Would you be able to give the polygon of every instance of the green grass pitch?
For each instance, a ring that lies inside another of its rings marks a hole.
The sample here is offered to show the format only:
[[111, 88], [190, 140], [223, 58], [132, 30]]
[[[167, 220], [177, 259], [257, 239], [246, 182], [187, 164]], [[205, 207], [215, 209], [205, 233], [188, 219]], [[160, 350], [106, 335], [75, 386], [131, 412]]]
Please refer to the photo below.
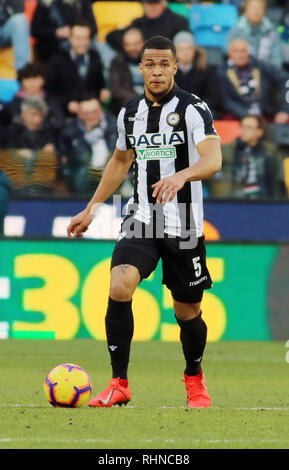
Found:
[[289, 448], [289, 364], [285, 361], [286, 348], [283, 342], [221, 342], [208, 344], [203, 365], [212, 402], [211, 409], [190, 409], [186, 407], [184, 385], [182, 381], [184, 364], [180, 344], [155, 341], [133, 343], [129, 373], [132, 399], [127, 407], [93, 409], [86, 406], [79, 409], [53, 408], [46, 400], [43, 389], [43, 382], [48, 372], [56, 365], [65, 362], [75, 363], [85, 368], [91, 377], [94, 395], [106, 387], [110, 378], [109, 358], [105, 343], [86, 338], [68, 341], [38, 340], [12, 340], [0, 340], [0, 449], [171, 449], [220, 448], [224, 449]]

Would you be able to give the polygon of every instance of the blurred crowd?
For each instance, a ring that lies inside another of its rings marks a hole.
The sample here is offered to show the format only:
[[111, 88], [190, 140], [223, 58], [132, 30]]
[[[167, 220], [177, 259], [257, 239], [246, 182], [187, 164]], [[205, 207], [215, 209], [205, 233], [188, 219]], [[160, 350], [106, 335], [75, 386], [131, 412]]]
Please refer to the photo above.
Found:
[[[251, 0], [225, 0], [214, 3], [224, 5], [237, 13], [234, 22], [228, 30], [224, 44], [213, 38], [211, 43], [206, 43], [194, 28], [194, 21], [187, 14], [192, 6], [202, 8], [215, 2], [170, 3], [165, 0], [142, 0], [142, 15], [133, 19], [130, 24], [108, 32], [104, 39], [99, 38], [98, 20], [94, 8], [96, 2], [87, 0], [0, 0], [0, 90], [2, 81], [1, 72], [1, 53], [8, 47], [13, 48], [17, 85], [17, 90], [8, 101], [0, 92], [0, 201], [5, 208], [5, 200], [11, 193], [21, 196], [63, 195], [88, 196], [95, 190], [103, 170], [114, 149], [117, 137], [116, 118], [121, 107], [129, 100], [143, 92], [143, 79], [139, 71], [140, 53], [145, 39], [156, 34], [165, 35], [173, 41], [177, 51], [178, 69], [175, 79], [178, 86], [198, 96], [208, 104], [221, 130], [223, 122], [239, 123], [239, 133], [222, 141], [223, 157], [223, 168], [212, 180], [204, 182], [205, 197], [254, 199], [263, 198], [288, 198], [289, 120], [289, 1]], [[126, 198], [132, 193], [132, 180], [130, 171], [119, 189], [119, 193]], [[32, 18], [27, 18], [25, 7], [31, 1], [35, 2]], [[217, 36], [220, 20], [216, 20], [212, 30]]]

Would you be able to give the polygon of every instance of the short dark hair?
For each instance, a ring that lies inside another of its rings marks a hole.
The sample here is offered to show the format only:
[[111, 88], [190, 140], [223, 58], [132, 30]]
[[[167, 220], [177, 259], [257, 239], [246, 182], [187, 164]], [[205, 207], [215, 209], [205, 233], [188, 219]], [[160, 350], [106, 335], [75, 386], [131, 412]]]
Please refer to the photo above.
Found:
[[174, 43], [169, 39], [163, 36], [159, 35], [150, 38], [146, 40], [143, 46], [141, 53], [141, 59], [146, 49], [168, 50], [172, 50], [171, 51], [174, 57], [175, 60], [176, 58], [176, 49]]
[[246, 118], [251, 118], [255, 119], [256, 123], [257, 123], [258, 129], [265, 131], [266, 127], [266, 122], [263, 116], [252, 114], [251, 114], [244, 116], [241, 120], [242, 123]]
[[44, 75], [43, 68], [39, 65], [35, 63], [27, 63], [23, 68], [18, 71], [18, 75], [17, 77], [19, 82], [20, 82], [24, 79], [30, 78], [34, 78], [39, 77], [39, 76], [44, 77]]
[[71, 25], [71, 29], [75, 27], [79, 27], [88, 28], [90, 30], [90, 34], [92, 34], [92, 28], [90, 23], [86, 18], [80, 17], [78, 16], [75, 20], [73, 24]]
[[79, 102], [95, 100], [100, 101], [99, 99], [99, 95], [98, 95], [95, 93], [88, 91], [84, 91], [82, 92], [81, 92], [77, 101]]
[[139, 34], [142, 38], [143, 39], [144, 39], [142, 31], [138, 28], [133, 26], [126, 28], [123, 34], [123, 36], [129, 32], [135, 32]]
[[[247, 7], [252, 1], [253, 0], [245, 0], [244, 2], [243, 9], [245, 10]], [[266, 11], [267, 5], [267, 4], [266, 0], [256, 0], [260, 2], [258, 3], [262, 3], [262, 5]]]

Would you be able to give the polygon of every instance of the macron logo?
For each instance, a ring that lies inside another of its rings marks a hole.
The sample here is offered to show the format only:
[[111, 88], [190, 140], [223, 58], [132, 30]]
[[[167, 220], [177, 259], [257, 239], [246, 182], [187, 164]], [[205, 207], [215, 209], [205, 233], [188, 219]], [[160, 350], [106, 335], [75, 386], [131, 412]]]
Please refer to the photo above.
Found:
[[199, 363], [202, 359], [203, 356], [198, 357], [200, 358], [194, 359], [194, 362], [198, 362]]
[[136, 116], [134, 117], [129, 117], [128, 120], [130, 122], [140, 121], [144, 121], [144, 117]]
[[119, 346], [112, 345], [110, 347], [109, 345], [109, 350], [110, 348], [113, 353], [117, 348]]

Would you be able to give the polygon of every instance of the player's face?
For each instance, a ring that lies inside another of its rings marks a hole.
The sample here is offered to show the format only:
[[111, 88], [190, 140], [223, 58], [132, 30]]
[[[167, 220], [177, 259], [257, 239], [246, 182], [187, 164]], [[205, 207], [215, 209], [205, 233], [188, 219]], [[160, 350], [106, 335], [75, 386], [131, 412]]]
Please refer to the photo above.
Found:
[[146, 94], [148, 98], [154, 101], [163, 97], [170, 91], [174, 83], [174, 76], [177, 70], [177, 66], [176, 61], [172, 52], [170, 49], [161, 50], [153, 49], [145, 49], [140, 66], [140, 71], [143, 76]]

